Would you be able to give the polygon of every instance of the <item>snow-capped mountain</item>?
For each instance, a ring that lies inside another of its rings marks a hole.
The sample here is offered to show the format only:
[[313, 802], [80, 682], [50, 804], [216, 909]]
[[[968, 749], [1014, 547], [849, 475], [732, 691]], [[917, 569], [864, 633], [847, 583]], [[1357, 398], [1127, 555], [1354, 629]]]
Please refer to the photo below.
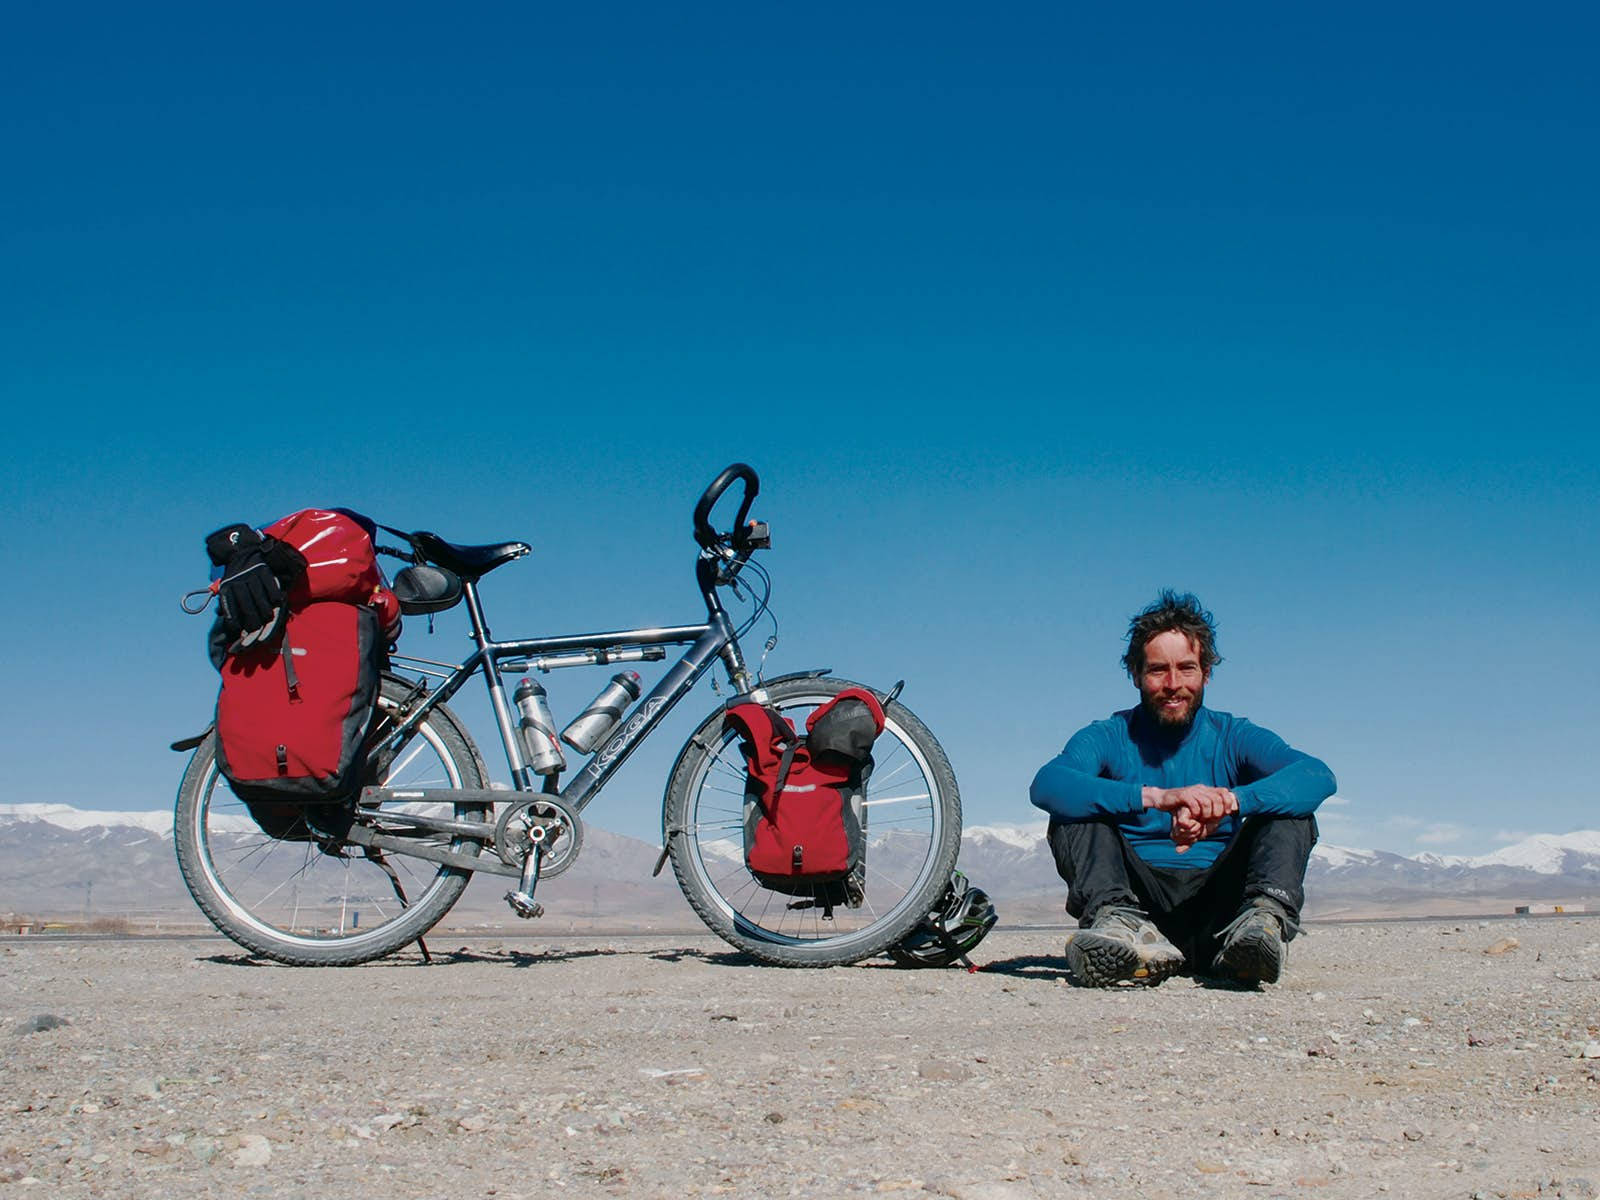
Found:
[[1540, 874], [1556, 874], [1577, 870], [1600, 871], [1600, 831], [1584, 831], [1562, 835], [1538, 834], [1488, 855], [1466, 861], [1473, 866], [1503, 866], [1525, 869]]
[[99, 828], [130, 827], [170, 838], [173, 828], [173, 815], [170, 809], [147, 811], [100, 811], [80, 810], [64, 804], [24, 803], [20, 804], [0, 804], [0, 830], [11, 824], [22, 822], [42, 822], [65, 830], [78, 831]]
[[[1400, 861], [1425, 870], [1450, 870], [1507, 867], [1546, 875], [1577, 871], [1600, 871], [1600, 830], [1558, 834], [1537, 834], [1488, 854], [1476, 856], [1455, 856], [1424, 852], [1406, 856], [1387, 851], [1344, 847], [1323, 842], [1314, 846], [1311, 868], [1325, 871], [1348, 870], [1376, 867], [1391, 869]], [[1043, 849], [1046, 830], [1045, 822], [1029, 825], [970, 826], [963, 831], [963, 855], [975, 851], [1004, 854], [1008, 850], [1031, 852]]]

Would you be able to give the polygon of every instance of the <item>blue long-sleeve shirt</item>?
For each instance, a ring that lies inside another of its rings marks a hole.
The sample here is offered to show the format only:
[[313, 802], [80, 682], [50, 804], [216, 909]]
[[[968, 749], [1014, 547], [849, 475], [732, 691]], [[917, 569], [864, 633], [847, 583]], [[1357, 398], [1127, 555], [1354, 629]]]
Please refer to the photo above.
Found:
[[[1241, 818], [1253, 815], [1306, 816], [1337, 789], [1333, 774], [1322, 761], [1289, 747], [1279, 736], [1243, 718], [1201, 707], [1181, 738], [1159, 729], [1137, 708], [1119, 712], [1074, 734], [1061, 754], [1038, 771], [1029, 792], [1033, 804], [1056, 818], [1070, 822], [1105, 819], [1117, 821], [1136, 854], [1154, 866], [1199, 869], [1211, 865], [1237, 829]], [[1143, 806], [1142, 787], [1173, 788], [1201, 784], [1232, 789], [1239, 803], [1239, 813], [1224, 819], [1213, 834], [1180, 855], [1171, 839], [1171, 814]]]

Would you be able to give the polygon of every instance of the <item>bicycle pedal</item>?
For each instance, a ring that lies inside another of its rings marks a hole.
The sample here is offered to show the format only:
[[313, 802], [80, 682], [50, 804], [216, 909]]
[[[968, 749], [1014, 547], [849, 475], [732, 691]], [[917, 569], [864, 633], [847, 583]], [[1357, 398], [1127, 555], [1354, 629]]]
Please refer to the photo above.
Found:
[[519, 917], [526, 919], [542, 917], [544, 913], [544, 906], [525, 893], [517, 892], [507, 892], [504, 897], [512, 909]]

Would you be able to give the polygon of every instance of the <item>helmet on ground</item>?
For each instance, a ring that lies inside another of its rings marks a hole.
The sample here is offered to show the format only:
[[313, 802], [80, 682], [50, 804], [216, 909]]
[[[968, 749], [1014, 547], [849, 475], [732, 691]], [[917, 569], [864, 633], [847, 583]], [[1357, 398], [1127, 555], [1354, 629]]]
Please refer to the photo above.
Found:
[[981, 889], [971, 886], [963, 873], [954, 870], [943, 894], [933, 910], [899, 943], [888, 950], [889, 957], [902, 966], [943, 967], [955, 962], [975, 948], [997, 921], [997, 912], [988, 895]]

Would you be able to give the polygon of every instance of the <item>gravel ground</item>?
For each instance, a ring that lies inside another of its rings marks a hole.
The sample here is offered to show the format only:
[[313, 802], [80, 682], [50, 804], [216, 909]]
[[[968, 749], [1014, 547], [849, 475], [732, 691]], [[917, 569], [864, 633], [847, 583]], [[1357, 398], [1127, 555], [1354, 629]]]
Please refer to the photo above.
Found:
[[984, 972], [900, 970], [879, 962], [827, 972], [759, 967], [708, 938], [506, 939], [435, 946], [432, 967], [410, 954], [360, 968], [307, 970], [257, 963], [221, 939], [67, 942], [16, 938], [0, 945], [0, 1196], [451, 1197], [923, 1194], [985, 1200], [1040, 1196], [1215, 1196], [1596, 1197], [1600, 1184], [1600, 920], [1560, 919], [1317, 926], [1294, 946], [1284, 983], [1258, 991], [1225, 990], [1178, 978], [1155, 989], [1077, 990], [1062, 980], [1059, 931], [998, 931], [979, 950]]

